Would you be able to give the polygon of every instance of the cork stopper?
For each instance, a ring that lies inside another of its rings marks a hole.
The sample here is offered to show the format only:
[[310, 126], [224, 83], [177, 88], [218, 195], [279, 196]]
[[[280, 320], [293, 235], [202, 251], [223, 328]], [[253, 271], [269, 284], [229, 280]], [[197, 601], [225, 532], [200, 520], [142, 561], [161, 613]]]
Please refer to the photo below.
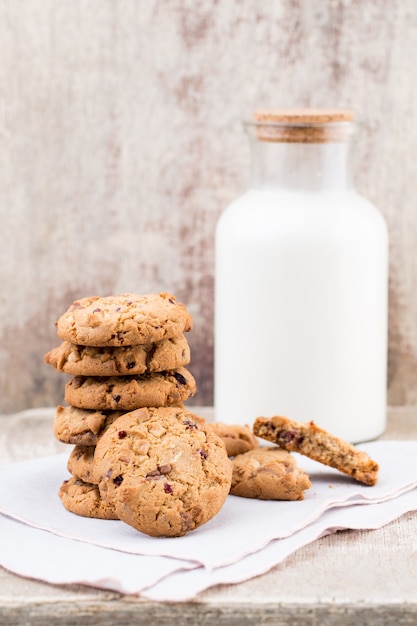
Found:
[[281, 109], [273, 110], [257, 110], [253, 112], [253, 122], [248, 124], [256, 127], [256, 137], [261, 141], [298, 143], [321, 143], [346, 141], [350, 136], [352, 132], [353, 111], [345, 109]]

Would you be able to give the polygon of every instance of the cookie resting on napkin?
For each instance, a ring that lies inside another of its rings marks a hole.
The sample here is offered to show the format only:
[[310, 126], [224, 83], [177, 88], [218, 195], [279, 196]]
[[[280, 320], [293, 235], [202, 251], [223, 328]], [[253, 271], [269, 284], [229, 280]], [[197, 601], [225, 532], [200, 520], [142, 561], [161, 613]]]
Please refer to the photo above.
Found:
[[350, 444], [320, 428], [313, 421], [303, 424], [278, 415], [270, 418], [260, 417], [255, 420], [253, 431], [256, 436], [277, 444], [282, 448], [288, 451], [295, 451], [314, 460], [334, 468], [352, 477], [358, 481], [370, 486], [375, 485], [378, 479], [379, 465], [364, 452], [359, 450]]

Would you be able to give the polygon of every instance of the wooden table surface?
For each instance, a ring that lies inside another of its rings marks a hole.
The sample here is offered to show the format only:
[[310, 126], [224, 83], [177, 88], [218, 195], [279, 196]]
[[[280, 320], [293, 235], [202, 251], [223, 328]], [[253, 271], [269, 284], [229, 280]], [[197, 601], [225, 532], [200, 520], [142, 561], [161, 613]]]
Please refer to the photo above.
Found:
[[[397, 520], [376, 531], [344, 531], [325, 537], [302, 548], [268, 573], [240, 584], [213, 587], [198, 595], [192, 603], [156, 603], [138, 598], [76, 585], [54, 586], [35, 580], [22, 578], [0, 568], [0, 625], [51, 626], [56, 624], [80, 626], [87, 625], [119, 626], [145, 624], [151, 626], [182, 624], [213, 626], [223, 624], [244, 626], [255, 624], [280, 624], [328, 626], [400, 624], [417, 625], [417, 512], [405, 514]], [[0, 463], [23, 460], [65, 451], [69, 448], [54, 440], [52, 433], [53, 409], [37, 409], [10, 416], [0, 416]], [[387, 430], [383, 439], [417, 439], [417, 408], [389, 408]], [[210, 408], [194, 409], [197, 413], [210, 418]]]

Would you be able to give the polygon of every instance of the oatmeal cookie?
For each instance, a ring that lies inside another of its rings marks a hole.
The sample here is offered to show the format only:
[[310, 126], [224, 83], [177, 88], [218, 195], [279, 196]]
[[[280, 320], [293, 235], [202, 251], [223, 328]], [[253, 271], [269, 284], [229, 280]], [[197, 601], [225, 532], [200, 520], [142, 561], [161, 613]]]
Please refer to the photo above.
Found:
[[95, 446], [88, 446], [76, 445], [73, 449], [67, 463], [67, 468], [72, 476], [87, 483], [96, 484], [94, 477], [94, 456]]
[[275, 416], [270, 418], [260, 417], [256, 419], [253, 428], [254, 435], [277, 444], [282, 448], [289, 451], [295, 451], [323, 464], [330, 466], [350, 476], [358, 481], [371, 486], [377, 484], [379, 465], [364, 452], [359, 450], [349, 443], [335, 436], [320, 428], [312, 421], [305, 423], [299, 423], [282, 416]]
[[209, 428], [203, 419], [182, 408], [165, 407], [161, 408], [144, 408], [128, 413], [117, 420], [100, 439], [96, 447], [94, 461], [100, 492], [103, 498], [113, 505], [119, 518], [139, 531], [152, 536], [181, 536], [207, 522], [219, 512], [230, 490], [232, 471], [231, 462], [227, 455], [223, 441]]
[[228, 456], [233, 456], [247, 452], [247, 451], [259, 448], [259, 443], [248, 426], [220, 423], [222, 422], [210, 423], [210, 427], [221, 437], [225, 444]]
[[79, 408], [101, 410], [121, 410], [128, 411], [147, 406], [155, 407], [180, 405], [196, 393], [196, 384], [194, 378], [189, 371], [184, 368], [169, 371], [137, 376], [103, 377], [84, 377], [78, 376], [71, 379], [65, 386], [65, 401], [69, 404]]
[[233, 473], [230, 493], [237, 496], [269, 500], [300, 500], [304, 498], [304, 491], [312, 486], [307, 474], [297, 464], [293, 456], [285, 450], [275, 447], [253, 449], [237, 456], [233, 460]]
[[59, 441], [69, 444], [78, 444], [86, 446], [96, 445], [99, 437], [113, 421], [126, 412], [122, 411], [106, 411], [83, 409], [71, 406], [64, 406], [58, 405], [56, 409], [54, 423], [54, 435]]
[[184, 304], [178, 302], [174, 296], [168, 293], [157, 293], [145, 295], [129, 294], [102, 297], [94, 296], [76, 300], [56, 322], [57, 334], [62, 340], [79, 345], [96, 346], [127, 346], [152, 343], [173, 337], [192, 329], [192, 318]]
[[187, 365], [190, 361], [190, 350], [186, 337], [182, 334], [175, 337], [148, 344], [120, 347], [104, 347], [76, 345], [66, 341], [49, 351], [44, 357], [44, 361], [59, 371], [69, 375], [96, 376], [140, 375], [146, 372], [159, 372], [178, 368]]
[[97, 485], [87, 483], [73, 477], [64, 481], [59, 490], [59, 496], [64, 506], [67, 510], [80, 516], [101, 519], [110, 519], [114, 520], [118, 519], [113, 506], [106, 501], [101, 497]]

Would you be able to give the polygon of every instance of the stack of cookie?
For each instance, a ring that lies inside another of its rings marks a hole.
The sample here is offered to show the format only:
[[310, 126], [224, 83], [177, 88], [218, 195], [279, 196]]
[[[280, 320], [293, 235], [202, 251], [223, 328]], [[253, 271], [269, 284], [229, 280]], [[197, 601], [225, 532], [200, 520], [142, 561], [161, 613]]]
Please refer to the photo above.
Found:
[[65, 406], [57, 406], [54, 427], [55, 436], [62, 442], [75, 445], [68, 462], [71, 479], [63, 484], [60, 491], [61, 500], [69, 510], [85, 516], [117, 519], [112, 505], [103, 500], [94, 479], [93, 463], [95, 447], [106, 429], [123, 414], [145, 407], [179, 407], [196, 392], [196, 382], [185, 366], [190, 363], [190, 349], [184, 334], [192, 329], [192, 318], [185, 306], [169, 293], [141, 295], [131, 294], [103, 297], [89, 297], [75, 301], [56, 323], [57, 333], [63, 343], [46, 354], [44, 360], [58, 371], [72, 376], [65, 387]]

